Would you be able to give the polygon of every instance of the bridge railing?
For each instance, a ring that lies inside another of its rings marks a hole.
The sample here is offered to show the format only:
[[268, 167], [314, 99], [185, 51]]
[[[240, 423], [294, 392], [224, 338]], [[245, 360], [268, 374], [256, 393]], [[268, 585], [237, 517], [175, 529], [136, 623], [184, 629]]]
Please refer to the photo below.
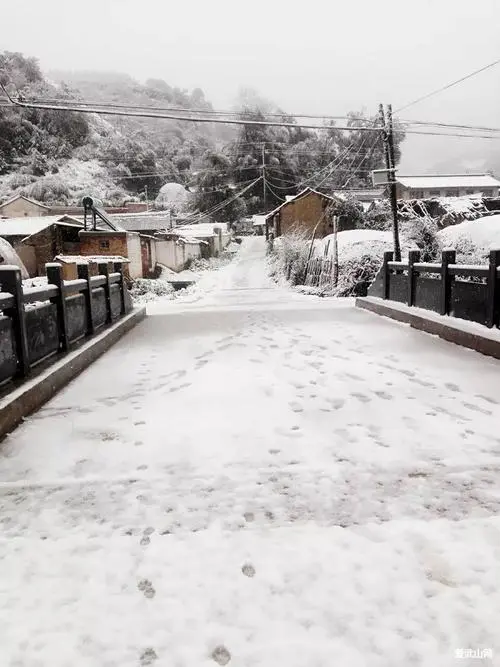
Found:
[[97, 263], [97, 268], [87, 264], [77, 264], [77, 279], [64, 280], [62, 264], [54, 263], [46, 265], [47, 284], [29, 288], [23, 287], [20, 269], [14, 266], [0, 266], [0, 387], [10, 380], [26, 378], [37, 365], [53, 360], [124, 316], [131, 308], [123, 274], [123, 262], [110, 263]]
[[456, 252], [452, 250], [443, 250], [440, 263], [420, 262], [420, 252], [415, 250], [409, 252], [408, 261], [398, 262], [393, 261], [393, 252], [384, 253], [383, 265], [376, 280], [368, 292], [368, 296], [376, 296], [436, 312], [442, 315], [448, 315], [480, 323], [489, 327], [498, 327], [500, 323], [500, 250], [491, 250], [488, 265], [468, 265], [456, 263]]

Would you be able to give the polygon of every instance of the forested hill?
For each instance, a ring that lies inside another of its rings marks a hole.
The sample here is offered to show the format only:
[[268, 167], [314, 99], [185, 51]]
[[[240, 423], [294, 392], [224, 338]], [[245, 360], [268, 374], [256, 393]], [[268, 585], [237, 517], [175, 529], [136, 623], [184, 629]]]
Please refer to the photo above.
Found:
[[[46, 203], [78, 203], [85, 194], [95, 195], [109, 204], [120, 205], [130, 197], [153, 199], [164, 184], [176, 182], [192, 190], [191, 204], [198, 210], [228, 220], [274, 207], [306, 186], [329, 192], [336, 189], [363, 187], [371, 185], [371, 170], [384, 166], [383, 147], [378, 134], [373, 132], [375, 119], [360, 112], [349, 113], [343, 124], [348, 130], [339, 130], [330, 119], [319, 130], [300, 128], [293, 117], [252, 91], [243, 91], [236, 106], [241, 119], [252, 121], [238, 126], [79, 113], [0, 106], [0, 200], [18, 193], [25, 194]], [[86, 72], [51, 72], [45, 77], [35, 59], [16, 53], [0, 53], [0, 77], [12, 92], [27, 99], [72, 100], [120, 105], [204, 111], [206, 116], [214, 110], [201, 89], [181, 90], [160, 79], [152, 79], [139, 83], [126, 74]], [[395, 136], [396, 160], [400, 158], [404, 134], [400, 127]], [[269, 114], [284, 126], [268, 126]]]
[[[171, 181], [186, 183], [191, 180], [191, 174], [208, 149], [215, 149], [235, 136], [234, 129], [217, 125], [93, 115], [12, 108], [0, 106], [0, 198], [4, 199], [18, 192], [33, 196], [45, 201], [76, 201], [90, 189], [109, 202], [117, 203], [132, 195], [143, 196], [146, 185], [153, 196], [164, 183]], [[103, 103], [211, 110], [212, 106], [200, 88], [189, 91], [173, 87], [161, 79], [151, 79], [142, 84], [125, 74], [93, 72], [51, 72], [45, 77], [35, 59], [16, 53], [0, 53], [0, 77], [13, 93], [20, 94], [25, 98], [72, 99]]]

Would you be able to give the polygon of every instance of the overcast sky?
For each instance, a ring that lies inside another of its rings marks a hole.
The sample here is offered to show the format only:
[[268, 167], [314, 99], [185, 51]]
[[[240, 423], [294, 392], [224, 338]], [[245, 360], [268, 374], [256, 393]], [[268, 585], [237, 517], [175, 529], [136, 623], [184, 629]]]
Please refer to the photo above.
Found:
[[[379, 102], [392, 102], [395, 108], [500, 57], [500, 0], [341, 0], [310, 0], [294, 4], [289, 0], [253, 0], [247, 3], [236, 0], [90, 0], [78, 3], [65, 0], [20, 0], [2, 4], [0, 48], [38, 57], [44, 69], [87, 69], [124, 71], [141, 80], [151, 77], [163, 78], [170, 84], [185, 88], [201, 87], [215, 107], [224, 108], [231, 104], [240, 86], [251, 86], [290, 112], [336, 114], [363, 108], [373, 113]], [[500, 65], [439, 96], [407, 110], [405, 118], [500, 125]], [[466, 150], [473, 154], [491, 150], [494, 142], [463, 139], [412, 139], [404, 149], [403, 166], [422, 168], [443, 153]]]

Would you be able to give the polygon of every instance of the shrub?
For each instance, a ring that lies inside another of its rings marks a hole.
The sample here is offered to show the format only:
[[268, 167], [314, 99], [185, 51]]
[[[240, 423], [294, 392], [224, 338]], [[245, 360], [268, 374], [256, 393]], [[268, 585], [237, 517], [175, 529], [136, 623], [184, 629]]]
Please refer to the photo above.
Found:
[[416, 247], [420, 250], [422, 262], [431, 262], [437, 259], [440, 253], [440, 243], [437, 235], [438, 229], [436, 221], [430, 218], [419, 217], [415, 217], [403, 221], [400, 226], [400, 230], [401, 240], [409, 247]]
[[293, 286], [303, 284], [305, 277], [310, 248], [310, 241], [307, 240], [307, 232], [297, 229], [280, 237], [275, 241], [273, 250], [270, 261], [274, 276], [277, 277], [282, 277]]
[[55, 202], [68, 199], [70, 195], [69, 187], [60, 179], [54, 176], [48, 176], [38, 180], [27, 188], [27, 195], [41, 202]]
[[381, 264], [380, 257], [368, 253], [364, 253], [357, 257], [351, 258], [344, 262], [339, 260], [338, 285], [329, 290], [333, 296], [342, 297], [366, 296], [368, 288], [375, 278], [380, 268]]
[[156, 300], [160, 297], [166, 297], [171, 295], [174, 291], [172, 285], [164, 280], [158, 279], [136, 279], [133, 283], [130, 291], [133, 301], [137, 303], [145, 303]]

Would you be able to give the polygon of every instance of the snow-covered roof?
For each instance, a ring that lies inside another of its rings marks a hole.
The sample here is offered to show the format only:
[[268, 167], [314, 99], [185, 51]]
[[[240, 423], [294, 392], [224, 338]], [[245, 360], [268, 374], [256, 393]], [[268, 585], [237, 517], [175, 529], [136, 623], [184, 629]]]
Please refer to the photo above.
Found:
[[13, 218], [0, 219], [0, 237], [11, 236], [17, 236], [28, 237], [41, 231], [55, 224], [66, 226], [83, 227], [82, 223], [74, 217], [65, 215], [61, 216], [40, 216], [30, 217], [28, 216]]
[[132, 213], [120, 214], [107, 214], [112, 222], [118, 225], [125, 231], [136, 231], [138, 232], [150, 230], [158, 231], [168, 229], [171, 223], [171, 217], [167, 211], [159, 212]]
[[[337, 242], [339, 255], [345, 260], [352, 259], [368, 252], [374, 255], [382, 254], [386, 250], [390, 250], [393, 242], [392, 232], [387, 231], [359, 229], [342, 231], [337, 234]], [[333, 256], [334, 244], [334, 235], [332, 234], [324, 237], [316, 249], [316, 254], [322, 255], [327, 249], [329, 257]]]
[[0, 209], [20, 199], [21, 199], [46, 210], [50, 210], [51, 208], [35, 200], [29, 198], [23, 195], [17, 194], [1, 204], [0, 205]]
[[457, 174], [455, 175], [428, 175], [406, 176], [397, 176], [397, 182], [404, 187], [412, 189], [454, 188], [460, 187], [467, 188], [484, 188], [500, 187], [500, 181], [487, 174]]
[[227, 223], [198, 223], [200, 224], [184, 225], [175, 228], [176, 232], [183, 236], [187, 236], [197, 238], [204, 238], [214, 236], [217, 228], [221, 228], [223, 233], [227, 233]]
[[74, 263], [81, 264], [111, 262], [116, 262], [129, 263], [130, 260], [121, 256], [101, 255], [90, 256], [76, 255], [60, 255], [56, 256], [55, 261], [59, 261], [65, 263]]
[[374, 189], [376, 188], [360, 188], [356, 189], [346, 189], [342, 190], [334, 191], [334, 196], [345, 198], [346, 196], [350, 196], [362, 202], [366, 202], [370, 203], [375, 200], [380, 199], [384, 197], [384, 189], [382, 188]]

